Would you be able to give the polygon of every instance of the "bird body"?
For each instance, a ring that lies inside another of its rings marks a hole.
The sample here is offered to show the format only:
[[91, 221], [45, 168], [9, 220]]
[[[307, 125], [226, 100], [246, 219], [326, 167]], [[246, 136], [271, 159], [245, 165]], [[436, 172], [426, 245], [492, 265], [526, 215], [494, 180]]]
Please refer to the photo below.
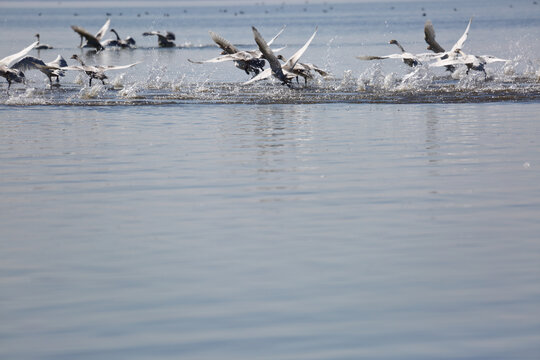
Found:
[[250, 80], [244, 83], [245, 85], [274, 76], [284, 84], [289, 85], [292, 80], [298, 76], [294, 71], [294, 68], [313, 40], [317, 32], [317, 29], [304, 45], [298, 50], [282, 65], [277, 57], [255, 27], [252, 27], [254, 38], [260, 50], [264, 57], [270, 64], [270, 68], [265, 70]]
[[480, 55], [480, 56], [469, 54], [465, 54], [462, 50], [458, 50], [455, 56], [449, 57], [445, 59], [441, 59], [435, 62], [430, 65], [435, 67], [439, 66], [443, 66], [466, 65], [468, 70], [466, 72], [468, 75], [470, 70], [480, 71], [484, 73], [485, 77], [487, 77], [487, 74], [485, 70], [485, 65], [490, 63], [499, 62], [506, 62], [510, 60], [498, 58], [494, 56], [490, 55]]
[[[236, 67], [246, 72], [246, 74], [254, 73], [256, 75], [264, 70], [265, 63], [262, 52], [258, 49], [245, 51], [241, 51], [230, 42], [214, 32], [209, 31], [209, 33], [214, 42], [223, 50], [220, 56], [204, 61], [195, 61], [188, 59], [190, 62], [199, 64], [208, 63], [213, 63], [229, 61], [234, 61]], [[284, 31], [285, 26], [267, 43], [269, 47], [279, 36]], [[282, 50], [283, 48], [274, 50], [277, 52]]]
[[[80, 48], [86, 47], [90, 47], [94, 48], [98, 51], [104, 50], [104, 46], [101, 42], [101, 40], [107, 31], [110, 25], [110, 19], [108, 19], [99, 31], [94, 35], [93, 35], [81, 27], [73, 25], [71, 27], [75, 32], [79, 34], [81, 38], [81, 42], [79, 46]], [[83, 39], [86, 39], [86, 43], [83, 45]]]
[[428, 61], [436, 58], [436, 54], [427, 53], [413, 54], [405, 51], [402, 45], [396, 40], [390, 40], [388, 44], [395, 44], [401, 51], [401, 53], [378, 56], [366, 55], [361, 56], [357, 56], [358, 59], [363, 60], [371, 60], [394, 59], [400, 59], [406, 64], [411, 67], [416, 66], [424, 61]]
[[25, 77], [24, 73], [19, 69], [10, 68], [12, 65], [27, 54], [33, 49], [37, 46], [38, 42], [36, 41], [20, 51], [14, 54], [5, 57], [0, 60], [0, 76], [4, 77], [8, 83], [8, 91], [13, 81], [14, 82], [20, 83], [24, 81]]
[[456, 65], [467, 65], [467, 70], [466, 72], [468, 75], [470, 70], [481, 71], [487, 77], [485, 69], [486, 64], [497, 62], [505, 62], [510, 60], [501, 59], [491, 55], [482, 55], [480, 56], [464, 53], [462, 49], [464, 44], [467, 39], [472, 20], [471, 18], [463, 34], [453, 46], [450, 51], [445, 52], [443, 48], [435, 41], [435, 32], [431, 21], [427, 21], [424, 28], [425, 35], [425, 39], [428, 44], [428, 49], [438, 53], [438, 60], [429, 65], [435, 67], [440, 67], [445, 66], [447, 70], [454, 71]]
[[56, 82], [59, 83], [59, 77], [65, 76], [65, 72], [61, 69], [68, 66], [68, 65], [65, 59], [59, 54], [56, 59], [48, 63], [44, 63], [43, 60], [31, 56], [27, 56], [16, 62], [12, 67], [13, 69], [26, 70], [30, 70], [35, 69], [40, 71], [46, 75], [49, 79], [51, 85], [52, 87], [52, 77], [56, 77]]
[[70, 58], [77, 60], [80, 65], [69, 66], [62, 69], [67, 70], [84, 71], [89, 77], [89, 85], [90, 87], [93, 79], [101, 80], [103, 84], [105, 84], [104, 80], [108, 78], [104, 72], [112, 70], [117, 70], [129, 68], [136, 65], [140, 63], [140, 62], [135, 63], [127, 65], [115, 66], [93, 65], [86, 65], [83, 61], [79, 56], [75, 54]]
[[41, 44], [40, 41], [40, 34], [38, 33], [34, 35], [37, 39], [38, 45], [34, 48], [37, 50], [52, 49], [54, 48], [50, 45], [46, 44]]
[[[297, 62], [294, 66], [291, 71], [292, 73], [296, 74], [296, 78], [298, 83], [298, 77], [303, 77], [305, 81], [305, 85], [307, 85], [307, 80], [314, 78], [312, 71], [318, 72], [321, 76], [326, 77], [330, 75], [327, 71], [311, 63], [305, 63]], [[281, 61], [286, 62], [286, 60], [281, 54], [276, 57]]]
[[136, 44], [135, 40], [131, 37], [129, 36], [125, 39], [124, 40], [120, 38], [120, 37], [115, 29], [111, 29], [110, 31], [114, 33], [116, 37], [116, 39], [109, 39], [102, 42], [102, 45], [108, 47], [129, 48], [135, 48], [135, 44]]

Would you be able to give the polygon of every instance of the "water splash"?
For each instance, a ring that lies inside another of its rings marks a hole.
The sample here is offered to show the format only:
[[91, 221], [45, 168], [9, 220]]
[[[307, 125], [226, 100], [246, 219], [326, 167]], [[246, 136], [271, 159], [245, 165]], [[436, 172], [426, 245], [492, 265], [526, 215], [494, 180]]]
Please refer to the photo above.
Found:
[[488, 78], [481, 72], [471, 71], [466, 75], [466, 67], [459, 67], [453, 74], [435, 71], [427, 66], [420, 66], [402, 74], [394, 72], [385, 72], [379, 64], [374, 64], [357, 77], [352, 70], [344, 71], [341, 77], [327, 79], [317, 76], [306, 85], [301, 81], [297, 85], [295, 81], [290, 88], [282, 85], [277, 81], [264, 81], [244, 87], [241, 82], [214, 82], [208, 73], [200, 74], [195, 82], [190, 74], [179, 74], [171, 80], [171, 74], [166, 74], [164, 67], [154, 67], [146, 80], [131, 83], [128, 74], [121, 74], [112, 79], [108, 85], [103, 85], [98, 81], [91, 87], [87, 86], [86, 78], [82, 82], [82, 75], [73, 83], [63, 82], [60, 87], [33, 87], [26, 89], [21, 86], [13, 86], [9, 92], [0, 90], [0, 104], [11, 105], [134, 105], [149, 104], [153, 105], [177, 103], [240, 103], [251, 104], [260, 103], [271, 104], [300, 103], [304, 104], [334, 102], [349, 103], [441, 103], [464, 102], [521, 101], [540, 101], [540, 72], [531, 65], [526, 72], [510, 71], [503, 66], [496, 68], [488, 68]]
[[94, 99], [99, 98], [104, 96], [104, 95], [107, 91], [107, 87], [101, 84], [97, 84], [91, 87], [83, 87], [79, 92], [78, 97], [81, 99]]

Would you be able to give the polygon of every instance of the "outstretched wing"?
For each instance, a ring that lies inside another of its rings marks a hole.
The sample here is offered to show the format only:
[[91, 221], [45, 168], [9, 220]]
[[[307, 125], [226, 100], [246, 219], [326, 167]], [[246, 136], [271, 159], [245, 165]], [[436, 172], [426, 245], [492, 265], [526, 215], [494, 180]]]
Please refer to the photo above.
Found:
[[263, 80], [271, 77], [272, 75], [272, 69], [270, 68], [268, 68], [266, 69], [248, 81], [244, 82], [243, 85], [247, 85], [253, 83], [257, 81]]
[[355, 58], [362, 60], [379, 60], [386, 59], [389, 57], [387, 56], [372, 56], [366, 55], [364, 56], [358, 56]]
[[229, 54], [233, 54], [240, 51], [240, 50], [227, 40], [222, 37], [216, 33], [209, 31], [209, 33], [213, 41], [223, 50]]
[[310, 44], [314, 38], [317, 32], [317, 28], [316, 28], [314, 33], [313, 34], [304, 45], [304, 46], [291, 56], [284, 66], [284, 68], [290, 71], [292, 70], [300, 58], [307, 49]]
[[95, 38], [99, 40], [100, 41], [106, 33], [108, 31], [110, 24], [110, 19], [107, 19], [107, 20], [100, 30], [96, 33]]
[[468, 25], [464, 33], [459, 40], [455, 43], [450, 52], [455, 52], [462, 49], [463, 45], [467, 39], [468, 34], [473, 17], [469, 21]]
[[321, 76], [325, 77], [330, 75], [327, 71], [311, 63], [304, 63], [303, 66], [309, 70], [311, 70], [315, 71], [321, 75]]
[[80, 65], [70, 65], [72, 66], [62, 67], [62, 70], [77, 71], [86, 71], [87, 69]]
[[14, 62], [23, 57], [33, 49], [40, 42], [36, 41], [27, 47], [17, 53], [14, 54], [6, 57], [0, 60], [0, 65], [4, 65], [4, 66], [8, 67]]
[[229, 61], [247, 61], [255, 59], [254, 55], [253, 57], [249, 52], [243, 51], [241, 51], [236, 53], [223, 55], [207, 60], [200, 61], [196, 61], [189, 59], [188, 60], [189, 62], [197, 64], [212, 63], [217, 63]]
[[150, 36], [154, 35], [158, 37], [160, 40], [167, 41], [167, 37], [159, 32], [160, 31], [152, 31], [148, 32], [145, 32], [141, 35], [146, 36]]
[[436, 53], [440, 53], [445, 52], [445, 49], [440, 45], [438, 43], [435, 39], [435, 31], [432, 22], [429, 20], [427, 20], [424, 28], [425, 40], [428, 45], [427, 49], [432, 51]]
[[64, 67], [68, 66], [68, 65], [65, 59], [60, 55], [58, 55], [56, 59], [48, 63], [47, 64], [47, 65], [60, 67]]
[[26, 56], [15, 63], [10, 67], [12, 68], [22, 70], [38, 69], [41, 67], [46, 67], [46, 64], [40, 59], [30, 56]]
[[98, 49], [100, 49], [103, 47], [98, 38], [91, 34], [87, 31], [81, 27], [72, 25], [71, 28], [78, 34], [86, 39], [89, 46], [94, 47]]
[[481, 56], [477, 56], [486, 63], [502, 62], [506, 62], [510, 61], [510, 60], [498, 58], [494, 56], [490, 55], [479, 55]]
[[113, 65], [108, 66], [100, 67], [100, 71], [119, 70], [129, 68], [141, 63], [142, 62], [135, 62], [137, 63], [127, 64], [129, 65], [111, 66]]
[[273, 42], [279, 37], [286, 27], [286, 25], [284, 25], [278, 33], [269, 41], [267, 42], [268, 46], [272, 45]]
[[262, 37], [256, 28], [252, 26], [252, 30], [254, 35], [254, 38], [264, 58], [269, 62], [272, 71], [279, 79], [284, 78], [282, 67], [279, 61], [264, 39]]

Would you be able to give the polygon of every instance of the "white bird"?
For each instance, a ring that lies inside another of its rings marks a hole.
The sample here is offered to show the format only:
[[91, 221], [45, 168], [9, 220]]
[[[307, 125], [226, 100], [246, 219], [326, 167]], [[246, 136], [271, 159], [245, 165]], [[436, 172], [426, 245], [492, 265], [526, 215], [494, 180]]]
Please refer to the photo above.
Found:
[[129, 48], [134, 48], [136, 43], [134, 39], [130, 36], [129, 35], [126, 39], [122, 40], [115, 29], [112, 29], [109, 31], [114, 33], [116, 37], [116, 39], [108, 39], [102, 42], [103, 47], [104, 46], [110, 47]]
[[445, 51], [438, 43], [435, 39], [435, 32], [431, 21], [427, 21], [424, 28], [425, 40], [429, 45], [427, 49], [432, 51], [436, 53], [436, 59], [440, 59], [444, 60], [450, 57], [456, 57], [458, 53], [463, 47], [464, 44], [467, 39], [469, 31], [473, 18], [471, 17], [467, 26], [464, 33], [452, 47], [450, 51]]
[[46, 44], [41, 44], [40, 41], [40, 34], [38, 33], [36, 33], [35, 36], [37, 39], [38, 45], [34, 48], [37, 50], [49, 49], [53, 49], [54, 48], [50, 45]]
[[[199, 64], [208, 63], [215, 63], [227, 61], [234, 61], [236, 67], [244, 71], [249, 75], [252, 71], [256, 76], [259, 72], [264, 70], [265, 63], [261, 50], [241, 51], [230, 42], [216, 33], [209, 31], [209, 33], [214, 42], [223, 50], [221, 56], [203, 61], [195, 61], [188, 59], [190, 62]], [[275, 41], [284, 30], [285, 26], [268, 42], [268, 47]], [[283, 48], [275, 50], [280, 52]]]
[[487, 74], [485, 70], [485, 65], [496, 62], [506, 62], [510, 60], [498, 58], [494, 56], [490, 55], [482, 55], [478, 56], [469, 54], [465, 54], [460, 48], [456, 52], [456, 56], [452, 56], [445, 59], [440, 59], [436, 62], [429, 65], [436, 67], [445, 66], [453, 66], [462, 64], [467, 66], [466, 74], [469, 74], [470, 70], [482, 71], [487, 79]]
[[24, 73], [18, 69], [12, 69], [11, 66], [17, 61], [28, 54], [38, 43], [37, 41], [20, 51], [14, 54], [5, 57], [0, 60], [0, 76], [4, 77], [8, 83], [8, 91], [12, 82], [20, 83], [24, 81], [25, 77]]
[[395, 40], [391, 40], [389, 43], [398, 45], [402, 51], [401, 53], [378, 56], [367, 55], [359, 56], [355, 58], [362, 60], [372, 60], [395, 59], [401, 59], [403, 62], [412, 67], [417, 65], [423, 61], [427, 61], [432, 59], [436, 57], [436, 54], [426, 53], [414, 54], [404, 51], [400, 44]]
[[150, 36], [154, 35], [158, 37], [158, 46], [161, 47], [174, 47], [176, 46], [174, 42], [171, 40], [175, 40], [175, 36], [174, 33], [168, 31], [167, 30], [165, 34], [162, 34], [158, 31], [153, 31], [149, 32], [145, 32], [141, 35], [146, 36]]
[[[94, 36], [87, 31], [81, 27], [73, 25], [71, 27], [75, 32], [79, 34], [81, 38], [81, 42], [79, 47], [92, 47], [99, 51], [104, 50], [104, 45], [100, 42], [107, 31], [110, 25], [110, 19], [108, 19], [99, 31]], [[86, 43], [83, 45], [83, 38], [86, 39]]]
[[[298, 84], [298, 78], [299, 76], [303, 77], [305, 81], [305, 85], [307, 85], [307, 80], [314, 78], [312, 71], [319, 73], [322, 77], [326, 77], [331, 76], [329, 72], [311, 63], [305, 63], [297, 62], [293, 68], [292, 72], [297, 75], [296, 78]], [[277, 58], [284, 62], [288, 61], [281, 55], [277, 55]]]
[[298, 76], [293, 70], [298, 61], [307, 49], [313, 40], [317, 32], [317, 29], [304, 45], [303, 47], [296, 52], [282, 65], [279, 60], [255, 27], [252, 28], [255, 40], [260, 50], [264, 57], [270, 63], [270, 68], [265, 70], [250, 80], [244, 83], [244, 85], [250, 84], [256, 81], [266, 79], [273, 76], [280, 80], [284, 84], [290, 86], [290, 82]]
[[[439, 59], [445, 59], [455, 55], [458, 49], [461, 49], [467, 38], [472, 19], [471, 18], [464, 33], [454, 45], [450, 51], [445, 52], [443, 48], [435, 41], [435, 37], [433, 27], [429, 27], [427, 23], [424, 28], [425, 34], [425, 38], [429, 45], [428, 49], [433, 51], [437, 50], [436, 53], [426, 53], [414, 54], [406, 52], [402, 46], [395, 40], [391, 40], [390, 43], [396, 45], [401, 49], [401, 53], [381, 56], [357, 56], [358, 59], [363, 60], [374, 60], [394, 58], [395, 59], [401, 59], [410, 66], [414, 66], [417, 65], [423, 61], [427, 61]], [[426, 32], [426, 26], [428, 27]]]
[[62, 69], [63, 67], [67, 67], [68, 65], [65, 59], [59, 54], [56, 59], [48, 63], [44, 63], [43, 60], [30, 56], [26, 56], [12, 65], [12, 69], [27, 70], [38, 70], [45, 74], [48, 78], [51, 86], [53, 85], [52, 81], [52, 77], [56, 77], [56, 82], [59, 83], [59, 77], [65, 76], [65, 72]]
[[105, 84], [104, 80], [108, 78], [105, 74], [106, 71], [124, 69], [132, 67], [140, 63], [140, 62], [133, 63], [133, 64], [117, 66], [91, 65], [86, 65], [78, 55], [74, 54], [71, 58], [76, 60], [81, 64], [62, 68], [66, 70], [84, 71], [89, 77], [89, 86], [91, 86], [92, 79], [101, 80], [103, 84]]

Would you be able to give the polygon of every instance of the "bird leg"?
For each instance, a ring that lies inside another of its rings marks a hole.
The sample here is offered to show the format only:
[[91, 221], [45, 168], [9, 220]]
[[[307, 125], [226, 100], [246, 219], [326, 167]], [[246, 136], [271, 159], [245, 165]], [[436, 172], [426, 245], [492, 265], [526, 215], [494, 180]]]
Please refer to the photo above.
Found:
[[89, 87], [91, 87], [92, 79], [92, 77], [90, 77], [89, 82]]

